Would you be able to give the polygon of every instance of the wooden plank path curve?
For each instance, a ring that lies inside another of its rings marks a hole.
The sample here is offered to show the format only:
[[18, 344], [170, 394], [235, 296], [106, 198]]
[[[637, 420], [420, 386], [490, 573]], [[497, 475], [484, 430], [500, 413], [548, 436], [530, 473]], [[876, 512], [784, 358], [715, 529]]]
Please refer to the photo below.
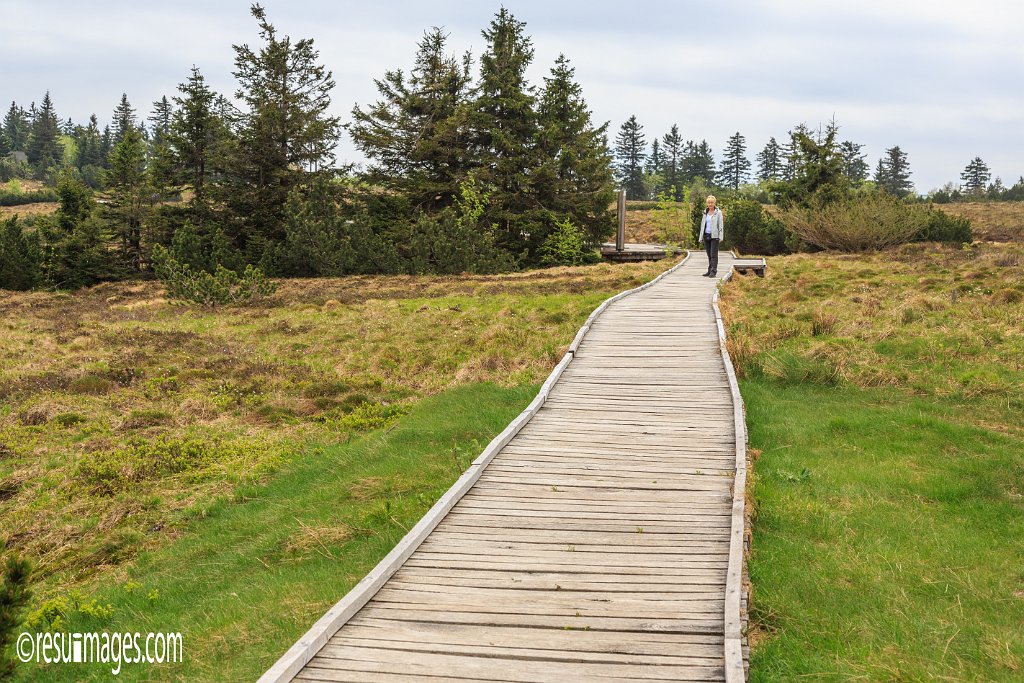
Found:
[[[377, 567], [332, 608], [261, 677], [260, 683], [291, 681], [620, 681], [745, 681], [743, 586], [744, 489], [746, 473], [746, 432], [742, 406], [717, 305], [718, 280], [700, 276], [707, 259], [690, 254], [682, 262], [646, 285], [612, 297], [592, 314], [533, 402], [486, 448], [469, 469]], [[733, 255], [723, 251], [719, 260], [727, 279], [732, 273]]]

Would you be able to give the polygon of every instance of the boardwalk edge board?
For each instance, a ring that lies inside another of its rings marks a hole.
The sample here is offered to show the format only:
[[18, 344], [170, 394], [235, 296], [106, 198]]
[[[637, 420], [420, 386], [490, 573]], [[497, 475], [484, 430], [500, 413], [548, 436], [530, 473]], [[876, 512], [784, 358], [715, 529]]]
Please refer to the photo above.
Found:
[[[736, 457], [729, 548], [729, 557], [726, 581], [724, 625], [725, 663], [726, 683], [743, 683], [746, 679], [743, 654], [744, 621], [741, 611], [743, 580], [745, 519], [746, 460], [747, 434], [743, 400], [741, 396], [735, 371], [726, 344], [726, 334], [718, 302], [720, 288], [716, 288], [712, 301], [721, 352], [733, 401]], [[736, 271], [733, 267], [722, 280], [722, 284], [730, 280]]]
[[[517, 434], [543, 405], [555, 383], [572, 360], [581, 342], [595, 320], [609, 305], [625, 297], [647, 289], [683, 266], [691, 258], [691, 251], [680, 262], [651, 280], [635, 288], [618, 293], [602, 302], [586, 320], [561, 360], [550, 374], [533, 400], [500, 434], [495, 437], [455, 483], [402, 539], [364, 578], [336, 603], [269, 669], [258, 679], [258, 683], [285, 683], [292, 680], [342, 626], [363, 607], [398, 570], [463, 496], [470, 490], [494, 456]], [[719, 322], [720, 333], [724, 341], [724, 333]], [[742, 494], [740, 516], [742, 525]]]

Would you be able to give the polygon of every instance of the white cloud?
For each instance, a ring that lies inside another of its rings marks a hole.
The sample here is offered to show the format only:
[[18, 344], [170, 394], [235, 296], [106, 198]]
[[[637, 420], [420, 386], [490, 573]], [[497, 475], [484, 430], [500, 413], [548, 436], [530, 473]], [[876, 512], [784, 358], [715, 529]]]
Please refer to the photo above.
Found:
[[[747, 135], [752, 156], [770, 135], [780, 138], [798, 121], [816, 124], [837, 116], [845, 136], [866, 144], [872, 163], [888, 145], [899, 144], [908, 150], [916, 184], [923, 190], [956, 179], [969, 158], [980, 154], [1005, 181], [1024, 173], [1024, 137], [1019, 134], [1023, 109], [1024, 9], [1014, 2], [991, 0], [973, 3], [915, 0], [769, 0], [713, 3], [577, 1], [560, 3], [510, 0], [504, 4], [527, 23], [538, 57], [529, 74], [537, 84], [560, 51], [571, 59], [597, 119], [611, 121], [613, 129], [634, 112], [645, 125], [649, 139], [678, 122], [685, 137], [706, 138], [717, 150], [736, 129]], [[248, 0], [215, 3], [187, 0], [168, 5], [102, 0], [80, 5], [50, 0], [6, 0], [0, 29], [0, 97], [26, 104], [50, 90], [61, 115], [83, 121], [93, 111], [106, 120], [123, 91], [141, 111], [161, 95], [171, 95], [196, 63], [215, 89], [233, 92], [231, 43], [259, 43]], [[314, 39], [337, 82], [334, 110], [346, 119], [353, 105], [376, 99], [372, 80], [388, 69], [408, 66], [421, 31], [435, 24], [448, 27], [453, 50], [481, 52], [481, 31], [499, 5], [443, 0], [427, 3], [406, 0], [378, 3], [266, 0], [268, 15], [283, 33]], [[339, 158], [355, 158], [352, 144], [345, 138], [339, 146]]]

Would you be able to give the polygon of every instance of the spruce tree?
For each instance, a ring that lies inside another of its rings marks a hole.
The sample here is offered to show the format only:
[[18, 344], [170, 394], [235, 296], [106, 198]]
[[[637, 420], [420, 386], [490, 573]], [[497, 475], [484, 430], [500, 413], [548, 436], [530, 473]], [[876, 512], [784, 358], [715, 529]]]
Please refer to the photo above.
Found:
[[813, 132], [802, 124], [792, 131], [791, 138], [794, 148], [790, 155], [792, 162], [791, 179], [779, 188], [779, 203], [785, 205], [796, 203], [806, 206], [820, 207], [848, 197], [849, 181], [844, 172], [844, 161], [837, 141], [838, 127], [833, 120], [823, 131]]
[[43, 237], [43, 274], [48, 286], [58, 289], [74, 289], [116, 278], [120, 273], [107, 246], [112, 236], [103, 222], [95, 215], [92, 191], [66, 169], [58, 175], [56, 189], [60, 204], [54, 220], [43, 224], [40, 229]]
[[101, 136], [98, 126], [98, 120], [96, 115], [92, 114], [87, 125], [79, 129], [76, 134], [77, 154], [76, 165], [80, 170], [88, 166], [101, 167], [103, 162], [102, 143]]
[[910, 172], [906, 153], [901, 150], [899, 146], [895, 146], [886, 150], [884, 156], [880, 159], [876, 170], [875, 181], [881, 189], [890, 194], [900, 197], [905, 196], [913, 190], [913, 185], [910, 180]]
[[607, 236], [615, 225], [609, 207], [614, 198], [614, 186], [606, 140], [607, 124], [595, 126], [589, 109], [583, 97], [581, 86], [575, 81], [575, 72], [564, 55], [560, 55], [545, 82], [538, 104], [538, 125], [537, 150], [540, 161], [532, 179], [533, 193], [543, 209], [543, 232], [530, 238], [531, 255], [536, 258], [544, 240], [566, 219], [593, 243]]
[[13, 150], [12, 144], [7, 135], [6, 131], [0, 128], [0, 160], [1, 160], [8, 156]]
[[164, 143], [168, 135], [173, 114], [173, 108], [166, 95], [159, 100], [153, 102], [153, 110], [149, 118], [151, 125], [151, 134], [150, 139], [156, 146]]
[[729, 138], [724, 151], [719, 176], [719, 183], [723, 186], [738, 190], [739, 186], [749, 178], [750, 162], [746, 155], [746, 142], [743, 136], [738, 132]]
[[763, 181], [773, 181], [782, 178], [783, 166], [782, 149], [774, 137], [771, 137], [765, 147], [757, 156], [757, 179]]
[[13, 150], [22, 151], [26, 151], [31, 127], [31, 122], [26, 111], [22, 108], [12, 101], [3, 121], [3, 129], [8, 139]]
[[653, 139], [651, 146], [651, 151], [647, 161], [646, 172], [650, 174], [659, 172], [662, 164], [662, 158], [660, 146], [660, 141], [657, 139]]
[[643, 128], [638, 122], [636, 116], [632, 115], [620, 128], [616, 140], [614, 152], [616, 177], [620, 184], [627, 191], [627, 197], [634, 199], [644, 199], [644, 176], [643, 172], [646, 156], [645, 152], [646, 146]]
[[107, 180], [110, 196], [109, 203], [104, 207], [106, 216], [115, 233], [120, 239], [122, 252], [130, 270], [137, 272], [143, 268], [143, 223], [152, 204], [150, 189], [147, 184], [146, 167], [146, 144], [138, 128], [131, 126], [124, 130], [122, 139], [114, 146], [109, 156], [110, 165]]
[[227, 125], [215, 111], [217, 94], [208, 87], [200, 70], [193, 65], [189, 79], [178, 86], [181, 95], [172, 98], [177, 108], [173, 111], [167, 131], [167, 139], [173, 160], [174, 184], [191, 188], [193, 192], [191, 203], [193, 219], [199, 226], [209, 218], [208, 188], [220, 161], [222, 167], [229, 133]]
[[709, 185], [714, 185], [716, 174], [713, 152], [709, 144], [703, 139], [699, 145], [691, 140], [686, 143], [683, 154], [682, 163], [682, 174], [685, 184], [691, 184], [699, 177]]
[[845, 175], [854, 186], [859, 185], [868, 178], [869, 166], [866, 160], [866, 154], [862, 152], [864, 145], [848, 141], [844, 141], [839, 144], [838, 150], [843, 160], [843, 171]]
[[802, 147], [800, 143], [801, 138], [805, 136], [810, 136], [811, 131], [805, 123], [800, 123], [788, 132], [788, 140], [782, 147], [782, 179], [788, 181], [792, 180], [797, 173], [803, 162], [802, 156]]
[[535, 207], [534, 199], [529, 196], [530, 177], [537, 165], [537, 155], [534, 147], [537, 130], [534, 93], [526, 80], [526, 70], [533, 59], [534, 51], [531, 39], [525, 33], [525, 23], [518, 20], [505, 8], [501, 8], [483, 34], [487, 45], [481, 57], [480, 77], [472, 124], [475, 151], [480, 163], [479, 181], [489, 189], [489, 200], [484, 220], [497, 225], [497, 244], [513, 253], [521, 253], [526, 244], [526, 235], [535, 230], [528, 213]]
[[114, 110], [112, 122], [113, 126], [111, 146], [117, 145], [124, 137], [129, 129], [137, 129], [137, 124], [135, 109], [131, 106], [126, 94], [124, 92], [120, 101]]
[[60, 166], [63, 158], [63, 148], [60, 142], [60, 134], [59, 121], [54, 109], [48, 90], [43, 99], [42, 104], [33, 121], [27, 151], [28, 161], [35, 169], [38, 176], [42, 177], [49, 168]]
[[371, 161], [366, 177], [370, 182], [393, 190], [407, 197], [413, 207], [432, 212], [451, 205], [458, 193], [460, 184], [468, 173], [471, 163], [466, 121], [468, 99], [471, 86], [471, 59], [468, 53], [461, 57], [446, 53], [448, 35], [437, 27], [425, 33], [419, 43], [413, 67], [407, 76], [400, 70], [387, 71], [383, 78], [374, 81], [382, 99], [364, 109], [356, 105], [352, 111], [353, 120], [347, 128], [357, 148]]
[[676, 124], [673, 124], [669, 133], [665, 134], [662, 140], [662, 149], [661, 178], [664, 189], [674, 188], [674, 201], [682, 201], [684, 194], [682, 166], [683, 148], [683, 141]]
[[985, 190], [988, 183], [991, 178], [991, 173], [989, 168], [980, 157], [976, 157], [970, 161], [961, 174], [960, 177], [963, 182], [963, 188], [969, 194], [982, 194]]
[[244, 249], [250, 262], [259, 262], [269, 256], [271, 244], [285, 239], [284, 207], [292, 190], [321, 173], [328, 172], [333, 163], [339, 128], [339, 119], [328, 114], [331, 91], [335, 85], [331, 71], [318, 62], [319, 56], [312, 39], [293, 40], [288, 36], [280, 36], [260, 5], [253, 4], [250, 12], [259, 25], [263, 44], [256, 52], [247, 45], [235, 45], [235, 76], [240, 85], [235, 97], [244, 103], [246, 109], [238, 114], [237, 139], [224, 186], [224, 199], [230, 211], [228, 233], [238, 247]]
[[100, 140], [100, 148], [102, 160], [102, 164], [104, 168], [109, 168], [108, 158], [113, 145], [113, 134], [109, 125], [105, 125]]
[[148, 119], [151, 125], [148, 138], [148, 165], [149, 181], [157, 195], [168, 196], [173, 190], [176, 184], [175, 162], [169, 140], [170, 126], [173, 114], [173, 109], [167, 97], [163, 97], [153, 103], [153, 110]]

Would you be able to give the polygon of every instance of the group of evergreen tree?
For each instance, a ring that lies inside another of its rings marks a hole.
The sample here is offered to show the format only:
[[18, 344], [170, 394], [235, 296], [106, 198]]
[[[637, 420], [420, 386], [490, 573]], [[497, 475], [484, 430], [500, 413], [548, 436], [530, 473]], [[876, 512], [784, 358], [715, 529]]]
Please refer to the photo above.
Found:
[[[686, 188], [699, 180], [709, 185], [714, 183], [718, 174], [712, 149], [705, 139], [698, 143], [693, 140], [684, 141], [677, 125], [673, 124], [669, 131], [660, 138], [654, 138], [648, 154], [643, 127], [634, 114], [621, 126], [615, 141], [614, 152], [616, 178], [629, 197], [635, 199], [648, 199], [670, 194], [677, 201], [682, 201]], [[727, 162], [723, 162], [722, 178], [729, 179]], [[749, 161], [746, 167], [740, 166], [740, 172], [744, 174], [749, 166]]]
[[30, 172], [56, 186], [61, 207], [55, 216], [33, 219], [38, 229], [26, 231], [14, 220], [0, 229], [0, 287], [73, 287], [150, 272], [154, 247], [166, 247], [160, 258], [211, 273], [221, 266], [240, 272], [250, 264], [277, 276], [343, 275], [348, 273], [492, 271], [592, 258], [594, 244], [612, 231], [614, 184], [605, 126], [595, 124], [569, 61], [561, 55], [539, 88], [525, 79], [535, 51], [523, 23], [503, 8], [483, 33], [486, 43], [475, 77], [472, 57], [447, 54], [447, 36], [440, 28], [425, 32], [410, 72], [389, 71], [376, 83], [382, 99], [373, 105], [355, 108], [347, 131], [371, 163], [364, 173], [337, 168], [333, 151], [344, 126], [329, 110], [334, 76], [322, 63], [311, 39], [295, 40], [278, 32], [258, 4], [250, 9], [261, 31], [259, 48], [234, 45], [237, 88], [232, 101], [212, 90], [196, 66], [175, 96], [159, 98], [144, 121], [124, 94], [114, 110], [111, 125], [100, 130], [95, 114], [84, 127], [61, 123], [49, 94], [27, 111], [12, 103], [3, 124], [0, 152], [26, 150]]
[[[436, 28], [424, 33], [409, 74], [394, 69], [375, 82], [382, 99], [371, 105], [354, 107], [348, 129], [356, 145], [371, 162], [364, 179], [371, 185], [389, 190], [402, 205], [399, 215], [414, 228], [423, 218], [440, 219], [440, 228], [457, 229], [453, 208], [467, 190], [484, 196], [477, 221], [493, 234], [493, 245], [521, 265], [539, 264], [547, 241], [564, 233], [555, 228], [567, 220], [591, 244], [608, 235], [614, 226], [609, 208], [614, 190], [605, 125], [595, 125], [569, 61], [560, 55], [540, 89], [529, 84], [525, 75], [535, 53], [524, 24], [503, 7], [482, 34], [486, 42], [475, 80], [471, 55], [447, 54], [447, 34]], [[418, 240], [399, 240], [400, 256], [416, 259], [420, 256], [410, 253]]]
[[[717, 166], [708, 142], [683, 141], [677, 125], [673, 124], [669, 132], [651, 141], [649, 149], [643, 127], [634, 114], [621, 125], [613, 149], [616, 180], [632, 199], [654, 199], [671, 194], [676, 201], [682, 201], [688, 188], [699, 178], [703, 186], [736, 192], [752, 181], [766, 188], [780, 187], [797, 179], [808, 162], [814, 165], [817, 160], [806, 158], [810, 154], [824, 154], [828, 167], [840, 174], [850, 188], [875, 189], [900, 198], [910, 196], [914, 190], [907, 153], [897, 145], [886, 149], [872, 172], [862, 143], [837, 139], [838, 127], [834, 121], [816, 133], [802, 123], [789, 130], [782, 144], [773, 135], [751, 162], [747, 155], [747, 140], [739, 131], [726, 141], [721, 159]], [[965, 199], [1024, 200], [1024, 176], [1013, 187], [1006, 187], [998, 177], [993, 181], [989, 168], [980, 157], [975, 157], [961, 173], [961, 186], [950, 184], [928, 197], [936, 201], [956, 201]], [[829, 137], [825, 148], [808, 147], [807, 138]], [[781, 189], [783, 195], [803, 192], [800, 188]], [[766, 196], [757, 192], [749, 192], [749, 196]]]

